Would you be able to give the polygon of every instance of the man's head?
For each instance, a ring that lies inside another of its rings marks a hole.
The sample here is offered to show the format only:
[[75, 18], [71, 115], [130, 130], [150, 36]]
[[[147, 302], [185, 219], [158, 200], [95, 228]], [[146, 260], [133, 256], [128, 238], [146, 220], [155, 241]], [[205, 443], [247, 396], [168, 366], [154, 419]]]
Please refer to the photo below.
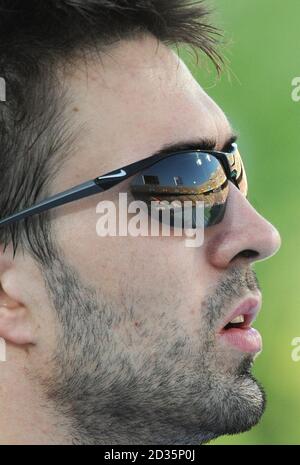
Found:
[[[244, 431], [257, 423], [264, 409], [264, 394], [250, 373], [258, 335], [248, 335], [248, 349], [239, 332], [223, 335], [235, 308], [245, 315], [259, 305], [260, 295], [252, 264], [275, 253], [280, 241], [277, 231], [254, 210], [239, 190], [231, 182], [225, 215], [221, 223], [206, 229], [203, 247], [186, 248], [182, 237], [98, 237], [96, 233], [96, 205], [101, 200], [117, 200], [119, 193], [128, 191], [127, 181], [101, 194], [81, 200], [0, 230], [1, 249], [0, 262], [0, 335], [7, 343], [8, 361], [0, 366], [2, 420], [0, 428], [4, 442], [120, 444], [196, 444], [222, 434]], [[222, 110], [208, 97], [169, 45], [182, 41], [199, 47], [216, 60], [214, 29], [204, 23], [205, 11], [202, 4], [188, 6], [184, 0], [120, 1], [51, 0], [43, 2], [1, 2], [1, 28], [0, 75], [6, 79], [7, 93], [6, 102], [0, 104], [1, 155], [0, 206], [1, 218], [70, 187], [149, 156], [168, 144], [206, 139], [214, 142], [216, 150], [221, 150], [232, 136], [232, 129]]]

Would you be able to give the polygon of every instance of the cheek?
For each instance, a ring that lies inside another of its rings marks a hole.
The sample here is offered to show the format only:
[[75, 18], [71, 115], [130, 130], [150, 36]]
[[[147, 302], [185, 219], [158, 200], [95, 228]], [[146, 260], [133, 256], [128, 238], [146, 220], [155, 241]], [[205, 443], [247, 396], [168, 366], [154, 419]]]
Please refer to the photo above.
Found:
[[163, 312], [167, 313], [169, 319], [175, 319], [182, 328], [191, 335], [201, 329], [201, 304], [209, 286], [210, 279], [209, 270], [205, 257], [204, 246], [194, 248], [185, 246], [185, 237], [98, 237], [96, 233], [96, 215], [91, 212], [83, 211], [76, 227], [76, 220], [72, 220], [73, 228], [68, 224], [60, 224], [57, 238], [66, 257], [68, 262], [77, 269], [83, 282], [97, 290], [121, 308], [125, 309], [132, 305], [138, 317], [142, 319], [154, 315], [158, 316]]

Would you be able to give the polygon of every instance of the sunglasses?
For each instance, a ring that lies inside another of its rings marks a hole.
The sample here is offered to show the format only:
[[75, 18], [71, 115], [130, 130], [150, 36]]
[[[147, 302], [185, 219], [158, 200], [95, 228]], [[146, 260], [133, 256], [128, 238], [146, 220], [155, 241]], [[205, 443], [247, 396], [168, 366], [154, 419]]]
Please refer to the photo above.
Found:
[[191, 201], [194, 209], [197, 200], [204, 203], [204, 226], [208, 227], [220, 223], [224, 217], [229, 190], [229, 180], [242, 192], [246, 198], [248, 189], [246, 175], [241, 157], [236, 144], [232, 143], [232, 149], [228, 152], [224, 152], [209, 150], [185, 150], [164, 154], [158, 154], [131, 164], [119, 169], [115, 170], [50, 197], [32, 206], [1, 220], [0, 227], [10, 225], [19, 221], [57, 207], [107, 190], [132, 177], [129, 189], [135, 200], [143, 201], [149, 208], [154, 203], [173, 203], [171, 221], [176, 217], [176, 204], [181, 207], [185, 201]]

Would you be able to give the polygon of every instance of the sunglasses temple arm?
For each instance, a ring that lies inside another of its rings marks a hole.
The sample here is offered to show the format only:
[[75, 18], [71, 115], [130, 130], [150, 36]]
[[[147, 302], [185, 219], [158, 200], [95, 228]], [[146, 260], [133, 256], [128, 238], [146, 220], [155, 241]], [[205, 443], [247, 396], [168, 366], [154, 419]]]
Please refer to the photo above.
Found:
[[0, 221], [0, 227], [8, 225], [24, 219], [51, 209], [59, 206], [65, 204], [102, 192], [104, 189], [100, 186], [93, 180], [84, 183], [48, 198], [45, 200], [40, 202], [29, 208], [25, 209], [18, 213], [16, 213]]

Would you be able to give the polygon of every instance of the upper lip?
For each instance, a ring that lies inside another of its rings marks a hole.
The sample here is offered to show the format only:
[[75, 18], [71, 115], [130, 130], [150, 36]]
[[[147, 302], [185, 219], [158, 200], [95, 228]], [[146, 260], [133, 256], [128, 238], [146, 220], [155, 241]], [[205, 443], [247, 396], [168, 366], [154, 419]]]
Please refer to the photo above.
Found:
[[241, 301], [239, 303], [232, 312], [230, 312], [222, 322], [218, 332], [222, 332], [226, 325], [235, 318], [240, 315], [244, 315], [244, 323], [240, 326], [243, 328], [247, 328], [251, 326], [251, 324], [256, 318], [261, 308], [262, 299], [260, 293], [253, 295], [249, 296]]

